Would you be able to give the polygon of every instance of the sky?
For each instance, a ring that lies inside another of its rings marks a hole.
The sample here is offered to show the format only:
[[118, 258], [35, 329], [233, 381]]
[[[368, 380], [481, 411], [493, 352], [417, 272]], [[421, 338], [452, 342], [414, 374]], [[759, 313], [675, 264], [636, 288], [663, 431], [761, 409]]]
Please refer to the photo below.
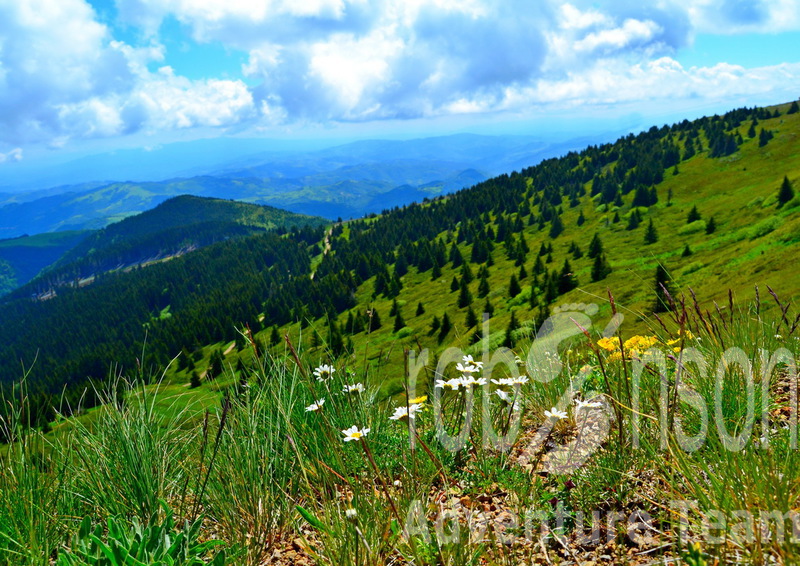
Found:
[[617, 124], [658, 124], [739, 107], [785, 102], [800, 97], [800, 0], [620, 0], [608, 2], [545, 0], [0, 0], [0, 172], [16, 164], [117, 148], [147, 147], [174, 141], [230, 136], [281, 138], [339, 138], [420, 136], [461, 131], [555, 135]]

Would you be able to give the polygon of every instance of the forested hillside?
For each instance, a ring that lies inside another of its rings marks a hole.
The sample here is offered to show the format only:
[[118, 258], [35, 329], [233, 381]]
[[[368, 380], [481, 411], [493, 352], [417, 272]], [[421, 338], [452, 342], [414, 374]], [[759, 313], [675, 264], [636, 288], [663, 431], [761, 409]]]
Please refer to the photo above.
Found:
[[183, 195], [169, 199], [151, 210], [132, 216], [93, 232], [81, 232], [69, 240], [70, 233], [54, 233], [32, 237], [30, 241], [56, 242], [67, 241], [71, 245], [66, 248], [53, 244], [38, 247], [26, 246], [24, 257], [38, 268], [18, 283], [17, 287], [38, 275], [33, 282], [15, 293], [15, 297], [50, 296], [61, 286], [78, 284], [85, 285], [104, 273], [112, 270], [125, 269], [165, 259], [221, 241], [271, 230], [282, 232], [295, 227], [318, 227], [327, 223], [324, 219], [291, 213], [280, 209], [226, 200]]
[[[364, 355], [375, 363], [401, 363], [403, 348], [469, 346], [477, 340], [482, 313], [489, 313], [492, 344], [513, 347], [526, 342], [554, 305], [566, 302], [605, 303], [609, 288], [629, 315], [630, 324], [671, 307], [656, 280], [676, 296], [692, 287], [705, 307], [723, 299], [731, 287], [737, 294], [753, 294], [755, 285], [769, 285], [785, 298], [797, 296], [800, 285], [789, 273], [800, 239], [799, 200], [793, 189], [800, 174], [800, 158], [795, 151], [799, 117], [786, 105], [774, 108], [742, 108], [725, 114], [651, 129], [486, 181], [446, 197], [393, 210], [380, 216], [339, 224], [327, 233], [311, 227], [223, 242], [164, 264], [107, 276], [85, 289], [66, 288], [54, 299], [42, 302], [19, 299], [1, 306], [4, 324], [0, 331], [0, 375], [6, 384], [21, 377], [21, 367], [31, 367], [29, 380], [45, 395], [60, 394], [62, 386], [105, 377], [115, 365], [130, 373], [143, 363], [161, 368], [178, 356], [168, 375], [186, 383], [193, 374], [214, 377], [225, 356], [221, 345], [236, 340], [244, 346], [239, 330], [248, 327], [259, 344], [281, 348], [279, 337], [286, 332], [314, 357]], [[245, 358], [234, 347], [225, 361], [231, 365]]]

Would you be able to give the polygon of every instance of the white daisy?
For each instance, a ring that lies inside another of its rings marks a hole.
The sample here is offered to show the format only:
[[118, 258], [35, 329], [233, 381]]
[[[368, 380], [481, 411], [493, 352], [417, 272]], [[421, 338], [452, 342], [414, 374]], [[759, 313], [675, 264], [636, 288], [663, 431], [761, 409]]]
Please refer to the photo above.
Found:
[[362, 383], [355, 383], [357, 384], [350, 385], [346, 384], [343, 389], [343, 393], [362, 393], [366, 390]]
[[396, 408], [393, 415], [388, 418], [391, 420], [399, 420], [409, 418], [415, 418], [415, 414], [423, 408], [422, 404], [412, 404], [408, 406], [403, 405]]
[[340, 431], [345, 435], [343, 441], [347, 442], [360, 439], [368, 434], [371, 428], [364, 428], [360, 429], [355, 425], [354, 425], [348, 429]]
[[566, 419], [568, 415], [566, 412], [557, 410], [557, 407], [552, 407], [550, 411], [546, 410], [544, 412], [545, 416], [556, 421], [562, 419]]
[[315, 412], [321, 409], [325, 402], [325, 398], [322, 398], [315, 401], [315, 402], [305, 408], [306, 412]]
[[313, 370], [313, 374], [317, 379], [319, 381], [325, 381], [331, 378], [333, 374], [336, 370], [333, 366], [326, 364], [322, 364]]

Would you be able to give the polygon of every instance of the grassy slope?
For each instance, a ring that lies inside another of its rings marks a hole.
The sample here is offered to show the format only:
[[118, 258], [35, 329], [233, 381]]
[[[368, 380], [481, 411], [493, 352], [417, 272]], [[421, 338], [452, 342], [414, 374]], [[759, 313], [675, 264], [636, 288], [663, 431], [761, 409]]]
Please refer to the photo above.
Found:
[[[713, 308], [713, 302], [725, 306], [730, 288], [741, 302], [753, 297], [758, 284], [762, 301], [772, 303], [766, 288], [767, 284], [784, 299], [800, 295], [800, 281], [789, 273], [798, 249], [796, 245], [800, 238], [800, 216], [796, 201], [778, 210], [775, 199], [784, 174], [800, 189], [800, 155], [794, 150], [800, 127], [800, 114], [785, 115], [788, 105], [779, 106], [781, 117], [760, 122], [776, 134], [766, 147], [758, 147], [758, 138], [747, 139], [748, 120], [738, 129], [746, 140], [737, 153], [721, 159], [708, 158], [706, 150], [679, 165], [679, 173], [665, 172], [664, 181], [658, 185], [659, 203], [644, 212], [640, 227], [631, 231], [626, 230], [626, 216], [632, 194], [626, 196], [619, 224], [611, 223], [615, 208], [605, 211], [587, 196], [578, 207], [570, 209], [564, 202], [564, 233], [553, 241], [553, 262], [545, 268], [559, 270], [567, 257], [580, 282], [578, 288], [560, 297], [557, 304], [596, 303], [601, 307], [597, 319], [604, 322], [611, 316], [607, 296], [610, 289], [626, 318], [623, 333], [641, 332], [650, 323], [649, 314], [653, 300], [653, 276], [658, 262], [665, 266], [673, 278], [673, 290], [688, 294], [690, 287], [707, 308]], [[397, 299], [407, 327], [396, 335], [393, 331], [393, 317], [389, 316], [392, 300], [372, 297], [374, 278], [361, 285], [356, 294], [360, 310], [371, 305], [379, 310], [383, 326], [372, 334], [360, 333], [351, 337], [356, 354], [351, 358], [359, 367], [367, 361], [379, 368], [402, 368], [405, 347], [416, 351], [420, 345], [435, 351], [456, 345], [470, 352], [469, 335], [476, 331], [465, 327], [466, 308], [457, 309], [458, 292], [450, 291], [451, 280], [461, 274], [447, 263], [438, 279], [432, 282], [430, 271], [420, 274], [413, 268], [402, 278], [403, 288]], [[513, 310], [520, 323], [532, 325], [535, 312], [528, 307], [530, 276], [520, 282], [523, 292], [512, 300], [507, 294], [510, 276], [519, 272], [513, 261], [508, 260], [502, 245], [497, 245], [493, 253], [495, 265], [490, 268], [490, 300], [495, 310], [490, 326], [492, 348], [500, 345]], [[613, 270], [605, 280], [593, 283], [590, 276], [593, 261], [585, 256], [575, 261], [568, 250], [574, 240], [585, 254], [593, 233], [599, 233]], [[311, 347], [311, 329], [316, 329], [324, 341], [328, 334], [326, 321], [319, 319], [302, 331], [298, 323], [281, 328], [315, 362], [329, 358], [324, 346]], [[705, 221], [713, 215], [718, 229], [709, 236], [703, 231], [685, 234], [686, 216], [695, 204]], [[526, 266], [528, 273], [541, 243], [550, 241], [546, 229], [539, 233], [535, 226], [526, 226], [523, 233], [531, 250]], [[455, 328], [440, 345], [435, 334], [429, 336], [431, 319], [447, 312]], [[394, 371], [377, 370], [388, 394], [397, 390], [399, 383]], [[660, 238], [652, 245], [643, 245], [644, 227], [652, 217]], [[203, 359], [196, 365], [202, 373], [212, 350], [226, 345], [211, 345], [203, 349]], [[470, 285], [476, 313], [485, 301], [477, 298], [477, 278]], [[168, 371], [168, 379], [185, 383], [189, 372]], [[249, 352], [231, 354], [227, 359], [234, 366], [239, 355], [247, 363]], [[757, 226], [776, 227], [772, 232], [756, 237]], [[576, 221], [582, 209], [587, 222], [579, 228]], [[686, 243], [694, 253], [689, 257], [680, 257]], [[415, 317], [418, 302], [423, 302], [426, 313]], [[459, 249], [468, 261], [471, 247], [463, 245]], [[284, 352], [284, 345], [276, 346], [274, 352]], [[342, 327], [347, 317], [345, 313], [338, 321]], [[668, 191], [672, 191], [671, 205], [667, 204]], [[266, 330], [257, 337], [266, 341]]]

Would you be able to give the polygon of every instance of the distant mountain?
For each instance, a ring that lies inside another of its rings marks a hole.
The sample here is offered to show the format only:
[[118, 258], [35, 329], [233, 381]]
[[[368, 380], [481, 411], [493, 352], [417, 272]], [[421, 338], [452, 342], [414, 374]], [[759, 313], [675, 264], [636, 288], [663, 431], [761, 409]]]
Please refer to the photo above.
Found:
[[[129, 217], [93, 232], [58, 232], [5, 242], [44, 242], [39, 250], [29, 243], [24, 253], [29, 264], [13, 286], [6, 283], [6, 292], [33, 280], [21, 294], [49, 292], [51, 288], [98, 275], [111, 270], [124, 269], [178, 255], [224, 240], [277, 229], [284, 230], [321, 227], [327, 222], [322, 218], [300, 215], [271, 207], [225, 200], [182, 195], [167, 200], [151, 210]], [[7, 248], [19, 254], [22, 245]], [[0, 258], [3, 258], [3, 242], [0, 242]], [[70, 243], [57, 248], [56, 242]]]
[[4, 240], [0, 240], [0, 296], [5, 294], [25, 284], [36, 276], [41, 270], [55, 262], [87, 236], [90, 232], [82, 231], [70, 231], [26, 236]]
[[[371, 140], [311, 151], [283, 150], [257, 151], [259, 144], [253, 143], [253, 154], [221, 163], [221, 157], [209, 155], [214, 146], [195, 143], [197, 167], [186, 171], [203, 171], [207, 174], [165, 180], [123, 181], [130, 169], [121, 166], [115, 173], [120, 182], [86, 183], [41, 191], [31, 194], [0, 195], [0, 235], [8, 237], [59, 230], [97, 229], [131, 215], [153, 208], [168, 198], [182, 194], [239, 200], [284, 208], [294, 212], [322, 216], [330, 219], [359, 217], [426, 198], [450, 193], [482, 181], [492, 175], [515, 170], [587, 145], [586, 139], [550, 144], [532, 137], [459, 135], [401, 141]], [[147, 170], [151, 162], [146, 160], [139, 166]], [[152, 177], [152, 171], [141, 176]]]

